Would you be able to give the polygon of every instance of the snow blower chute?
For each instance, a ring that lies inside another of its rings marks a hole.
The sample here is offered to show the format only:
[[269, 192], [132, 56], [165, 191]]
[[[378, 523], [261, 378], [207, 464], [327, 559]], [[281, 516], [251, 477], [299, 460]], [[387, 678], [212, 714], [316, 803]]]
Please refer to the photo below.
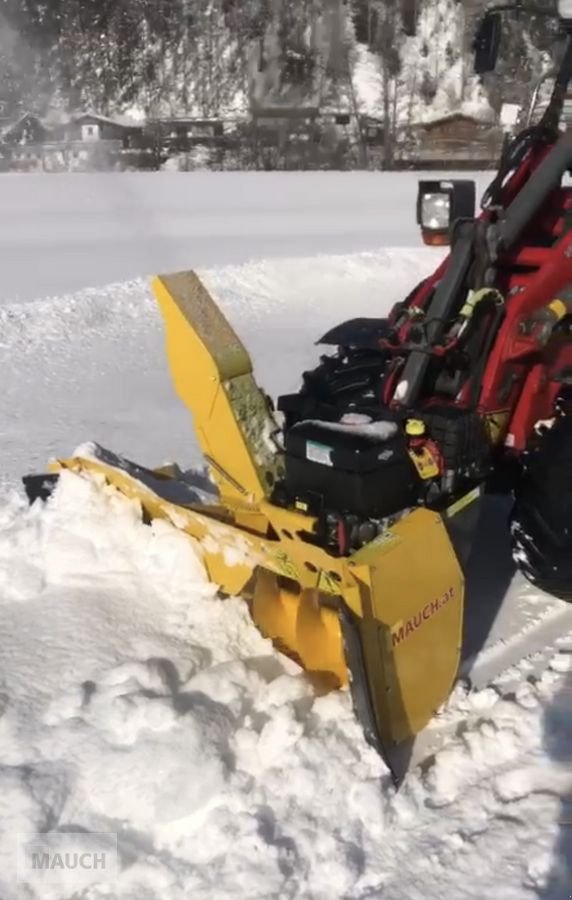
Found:
[[[138, 498], [147, 517], [164, 517], [199, 541], [208, 573], [223, 593], [246, 596], [258, 628], [326, 687], [350, 686], [358, 718], [397, 776], [403, 772], [402, 751], [448, 697], [459, 670], [465, 600], [464, 565], [470, 551], [484, 491], [501, 491], [514, 499], [511, 524], [514, 560], [529, 580], [556, 598], [572, 600], [572, 189], [561, 183], [572, 167], [572, 134], [560, 132], [559, 122], [572, 69], [572, 32], [565, 21], [566, 46], [552, 98], [539, 124], [527, 129], [505, 147], [496, 178], [483, 198], [482, 211], [452, 223], [450, 257], [384, 319], [353, 319], [331, 330], [320, 343], [337, 347], [305, 376], [299, 393], [279, 398], [280, 424], [267, 397], [254, 381], [250, 357], [197, 275], [191, 272], [156, 278], [154, 288], [165, 321], [169, 362], [177, 392], [193, 416], [199, 442], [218, 492], [212, 503], [201, 502], [179, 471], [148, 471], [99, 448], [89, 457], [59, 460], [54, 468], [100, 473], [126, 496]], [[494, 63], [498, 27], [480, 32], [480, 67]], [[43, 491], [41, 476], [26, 479], [31, 498]], [[449, 202], [438, 209], [455, 209], [456, 184], [448, 181]], [[466, 181], [458, 187], [467, 198]]]

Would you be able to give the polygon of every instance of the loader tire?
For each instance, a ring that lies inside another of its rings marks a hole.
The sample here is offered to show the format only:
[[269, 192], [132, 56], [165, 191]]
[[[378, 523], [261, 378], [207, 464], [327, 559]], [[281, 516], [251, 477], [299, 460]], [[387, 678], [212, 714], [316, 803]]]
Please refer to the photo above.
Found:
[[564, 416], [556, 421], [553, 427], [542, 435], [526, 454], [522, 477], [516, 490], [511, 525], [513, 555], [517, 566], [532, 583], [548, 593], [572, 602], [572, 416]]

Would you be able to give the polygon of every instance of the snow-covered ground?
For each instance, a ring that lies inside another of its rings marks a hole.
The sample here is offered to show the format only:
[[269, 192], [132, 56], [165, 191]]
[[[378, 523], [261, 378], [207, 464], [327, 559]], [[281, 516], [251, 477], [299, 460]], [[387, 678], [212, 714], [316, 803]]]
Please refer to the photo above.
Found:
[[[307, 256], [318, 253], [347, 253], [389, 247], [415, 247], [421, 245], [415, 222], [416, 176], [406, 173], [387, 174], [363, 172], [272, 173], [258, 172], [234, 173], [197, 172], [185, 174], [168, 172], [155, 174], [79, 175], [2, 175], [0, 182], [0, 234], [1, 274], [0, 301], [33, 299], [153, 274], [195, 267], [239, 263], [253, 258]], [[477, 173], [480, 188], [490, 181], [490, 173]]]
[[[365, 744], [346, 693], [317, 696], [303, 674], [257, 634], [240, 599], [220, 601], [204, 578], [199, 549], [165, 523], [142, 525], [135, 506], [75, 475], [66, 474], [50, 504], [28, 508], [15, 484], [19, 475], [91, 438], [147, 464], [175, 458], [185, 465], [200, 465], [188, 417], [171, 390], [163, 353], [161, 324], [144, 279], [124, 280], [157, 269], [210, 265], [203, 275], [253, 355], [259, 379], [272, 394], [297, 386], [300, 372], [318, 353], [312, 341], [343, 316], [380, 314], [435, 265], [440, 253], [419, 248], [412, 209], [416, 180], [410, 176], [334, 176], [327, 191], [325, 176], [265, 176], [245, 193], [246, 176], [225, 176], [212, 193], [197, 177], [193, 216], [188, 176], [167, 177], [159, 219], [144, 213], [159, 199], [154, 179], [7, 178], [8, 206], [20, 214], [0, 226], [0, 269], [9, 271], [0, 298], [1, 431], [0, 580], [0, 894], [1, 898], [121, 898], [125, 900], [260, 898], [431, 900], [439, 898], [523, 900], [537, 896], [565, 900], [572, 893], [572, 689], [568, 653], [557, 653], [543, 677], [509, 681], [472, 695], [458, 689], [441, 719], [452, 727], [449, 744], [395, 790], [381, 761]], [[75, 887], [17, 886], [14, 869], [16, 833], [48, 830], [117, 832], [122, 872], [114, 881], [74, 895]], [[327, 257], [345, 244], [355, 255]], [[89, 195], [94, 208], [92, 224], [82, 199]], [[358, 231], [360, 201], [366, 210], [363, 231]], [[262, 259], [269, 252], [298, 259]], [[122, 284], [92, 288], [117, 277]]]

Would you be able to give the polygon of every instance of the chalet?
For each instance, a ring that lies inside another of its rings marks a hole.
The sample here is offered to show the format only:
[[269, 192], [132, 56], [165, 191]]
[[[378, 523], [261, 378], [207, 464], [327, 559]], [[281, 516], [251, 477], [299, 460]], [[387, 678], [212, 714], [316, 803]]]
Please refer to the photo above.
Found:
[[321, 136], [320, 113], [319, 107], [281, 106], [271, 106], [267, 107], [257, 106], [251, 109], [251, 125], [255, 142], [262, 145], [273, 146], [284, 149], [292, 141], [302, 142], [307, 141], [319, 142]]
[[304, 106], [277, 104], [265, 106], [253, 104], [250, 111], [249, 140], [254, 153], [255, 164], [260, 168], [311, 169], [347, 169], [361, 164], [362, 157], [360, 133], [361, 120], [348, 105], [325, 102], [323, 106], [313, 105]]
[[81, 142], [85, 144], [100, 142], [112, 142], [117, 143], [126, 148], [143, 133], [143, 125], [112, 118], [88, 112], [74, 115], [64, 124], [54, 131], [54, 137], [64, 142]]
[[16, 121], [2, 129], [0, 133], [2, 142], [11, 146], [20, 146], [41, 144], [47, 137], [48, 131], [39, 118], [31, 113], [25, 113]]
[[492, 168], [498, 161], [504, 138], [503, 128], [492, 121], [486, 121], [458, 112], [427, 122], [419, 124], [407, 130], [403, 137], [404, 150], [401, 155], [402, 161], [422, 168], [440, 168], [444, 167], [471, 168]]
[[42, 169], [43, 146], [49, 132], [40, 119], [31, 113], [25, 113], [15, 121], [5, 126], [0, 132], [0, 143], [2, 147], [3, 167], [23, 171]]
[[228, 124], [221, 119], [211, 118], [183, 117], [165, 117], [165, 118], [149, 120], [145, 133], [155, 135], [164, 150], [170, 153], [185, 153], [197, 146], [208, 146], [215, 147], [227, 143], [229, 129]]
[[64, 124], [54, 130], [54, 137], [62, 141], [89, 143], [101, 141], [119, 142], [123, 146], [127, 146], [134, 136], [140, 136], [143, 130], [143, 126], [138, 124], [119, 120], [104, 116], [91, 112], [87, 112], [74, 115]]
[[317, 153], [315, 149], [322, 139], [323, 128], [320, 124], [320, 109], [316, 106], [277, 105], [267, 106], [253, 105], [249, 125], [244, 136], [251, 147], [256, 167], [264, 169], [311, 167], [311, 157]]
[[122, 155], [124, 151], [141, 149], [143, 142], [143, 126], [133, 123], [127, 123], [91, 112], [86, 112], [74, 115], [66, 122], [53, 129], [49, 141], [44, 144], [44, 168], [49, 171], [71, 170], [76, 171], [107, 170], [122, 167]]

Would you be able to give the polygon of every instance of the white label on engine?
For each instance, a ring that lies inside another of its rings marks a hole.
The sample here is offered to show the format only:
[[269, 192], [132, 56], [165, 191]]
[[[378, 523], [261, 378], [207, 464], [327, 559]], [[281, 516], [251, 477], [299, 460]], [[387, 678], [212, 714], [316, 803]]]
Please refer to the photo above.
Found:
[[306, 442], [306, 456], [308, 460], [318, 463], [322, 465], [333, 466], [331, 455], [332, 455], [332, 448], [322, 444], [310, 441]]

